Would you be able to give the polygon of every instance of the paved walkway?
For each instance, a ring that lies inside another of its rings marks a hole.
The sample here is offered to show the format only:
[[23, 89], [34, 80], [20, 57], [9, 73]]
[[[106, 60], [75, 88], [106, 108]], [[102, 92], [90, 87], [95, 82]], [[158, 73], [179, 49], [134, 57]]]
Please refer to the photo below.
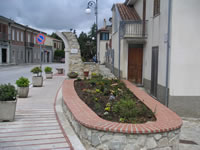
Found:
[[182, 150], [200, 150], [200, 118], [196, 119], [198, 118], [182, 118], [183, 120], [183, 125], [181, 129], [180, 142], [179, 149]]
[[34, 88], [36, 87], [30, 89], [29, 97], [26, 99], [18, 99], [15, 120], [14, 122], [4, 122], [0, 123], [0, 149], [3, 150], [47, 150], [49, 149], [70, 150], [71, 145], [64, 133], [60, 127], [56, 117], [57, 117], [54, 111], [54, 103], [57, 91], [61, 85], [65, 77], [55, 77], [51, 80], [45, 80], [43, 88]]

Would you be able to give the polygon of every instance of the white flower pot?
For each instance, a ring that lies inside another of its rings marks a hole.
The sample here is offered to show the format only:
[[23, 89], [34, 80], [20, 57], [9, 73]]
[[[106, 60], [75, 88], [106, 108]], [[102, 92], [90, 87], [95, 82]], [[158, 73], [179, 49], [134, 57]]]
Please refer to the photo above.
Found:
[[46, 73], [46, 79], [52, 79], [53, 77], [53, 73], [51, 71], [50, 73]]
[[13, 121], [15, 116], [16, 106], [17, 100], [13, 101], [0, 101], [0, 121]]
[[41, 76], [34, 76], [33, 75], [32, 80], [33, 87], [42, 87], [43, 85], [43, 77]]
[[18, 92], [18, 96], [21, 98], [27, 98], [28, 96], [29, 91], [29, 87], [19, 87], [17, 88]]

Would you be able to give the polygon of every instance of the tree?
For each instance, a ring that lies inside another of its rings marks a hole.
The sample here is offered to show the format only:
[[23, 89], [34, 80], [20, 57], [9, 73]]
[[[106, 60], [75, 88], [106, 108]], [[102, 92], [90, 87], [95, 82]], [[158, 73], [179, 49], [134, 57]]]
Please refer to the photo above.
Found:
[[57, 61], [59, 61], [63, 58], [65, 58], [65, 51], [63, 50], [55, 50], [54, 55], [54, 59]]
[[89, 57], [88, 53], [88, 49], [86, 45], [86, 44], [89, 39], [86, 33], [82, 32], [81, 33], [79, 36], [78, 41], [80, 46], [81, 52], [81, 56], [83, 61], [87, 61], [88, 56]]
[[96, 54], [96, 24], [93, 24], [89, 33], [87, 34], [83, 32], [81, 32], [81, 34], [79, 36], [78, 41], [80, 45], [82, 60], [85, 61], [91, 61], [92, 59]]
[[50, 36], [56, 39], [61, 40], [62, 40], [57, 34], [53, 32]]

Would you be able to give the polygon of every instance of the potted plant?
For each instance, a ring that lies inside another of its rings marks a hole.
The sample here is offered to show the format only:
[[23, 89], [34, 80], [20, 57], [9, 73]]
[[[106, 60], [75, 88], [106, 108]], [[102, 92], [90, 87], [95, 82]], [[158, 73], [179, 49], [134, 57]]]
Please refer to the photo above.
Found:
[[88, 77], [89, 75], [89, 70], [88, 69], [84, 69], [84, 77]]
[[78, 73], [74, 72], [70, 72], [69, 74], [68, 72], [68, 77], [71, 78], [77, 78], [78, 77]]
[[21, 77], [16, 81], [16, 85], [18, 86], [17, 90], [18, 92], [18, 96], [21, 98], [27, 98], [28, 97], [29, 89], [29, 85], [30, 81], [27, 79], [29, 78]]
[[32, 79], [33, 88], [34, 87], [42, 87], [43, 83], [43, 78], [41, 72], [42, 74], [42, 71], [40, 67], [34, 67], [31, 71], [32, 73], [36, 75], [37, 76], [33, 76]]
[[45, 66], [45, 70], [44, 70], [46, 75], [46, 79], [52, 79], [53, 77], [53, 75], [52, 68], [47, 66], [46, 68]]
[[13, 85], [9, 84], [3, 84], [5, 85], [0, 85], [0, 121], [13, 121], [15, 116], [16, 104], [17, 100], [16, 99], [17, 91]]

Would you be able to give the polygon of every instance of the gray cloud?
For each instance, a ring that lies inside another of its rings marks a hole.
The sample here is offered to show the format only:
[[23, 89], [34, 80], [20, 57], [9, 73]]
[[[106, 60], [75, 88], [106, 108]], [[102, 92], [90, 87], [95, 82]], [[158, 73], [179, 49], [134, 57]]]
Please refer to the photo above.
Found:
[[[68, 30], [71, 28], [75, 29], [78, 31], [85, 31], [85, 32], [89, 30], [91, 26], [95, 21], [94, 8], [91, 14], [85, 14], [85, 9], [87, 5], [88, 0], [72, 0], [74, 1], [68, 0], [1, 0], [0, 11], [0, 15], [13, 19], [17, 22], [37, 28], [46, 31], [50, 32], [58, 30]], [[111, 10], [112, 4], [120, 2], [122, 3], [126, 0], [99, 0], [98, 4], [99, 8], [99, 17], [98, 22], [100, 27], [102, 26], [104, 18], [108, 19], [112, 15]]]

